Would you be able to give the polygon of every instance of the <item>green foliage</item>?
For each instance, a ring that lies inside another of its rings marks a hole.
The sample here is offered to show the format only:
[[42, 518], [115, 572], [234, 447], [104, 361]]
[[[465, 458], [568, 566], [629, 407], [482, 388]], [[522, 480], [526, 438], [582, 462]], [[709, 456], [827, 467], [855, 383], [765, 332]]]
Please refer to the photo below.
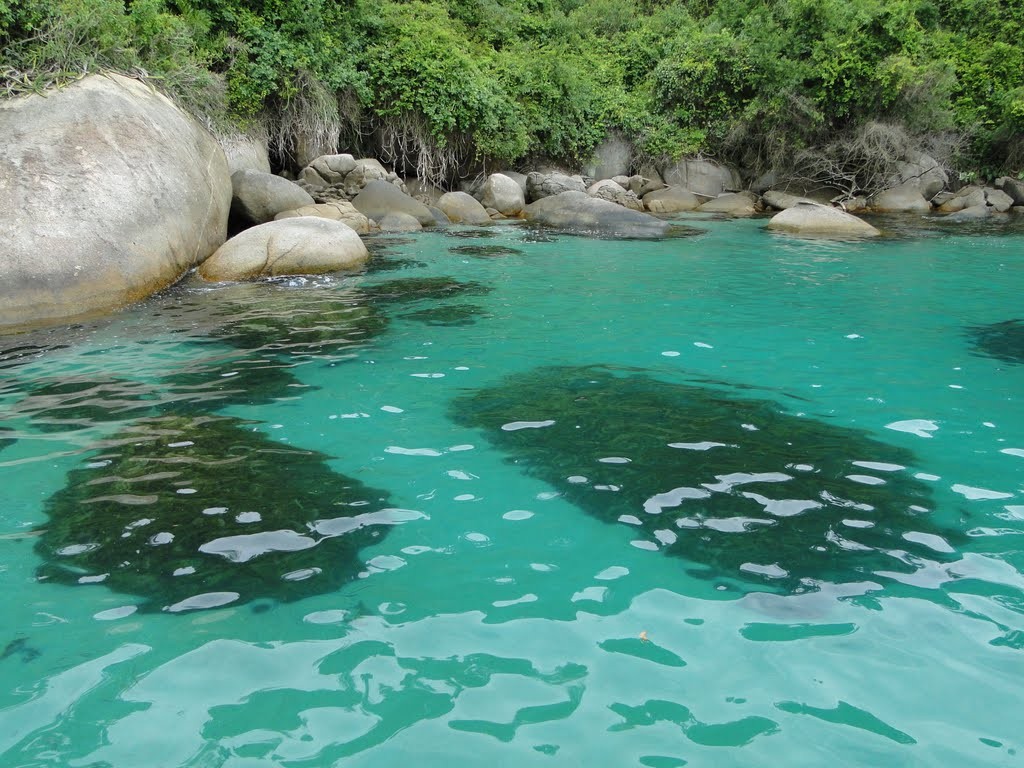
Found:
[[35, 89], [101, 68], [145, 72], [193, 110], [267, 121], [281, 156], [287, 156], [301, 138], [378, 137], [364, 150], [419, 155], [413, 165], [452, 169], [475, 157], [508, 165], [533, 157], [568, 162], [584, 159], [611, 127], [625, 131], [648, 159], [709, 152], [757, 166], [881, 119], [920, 137], [954, 129], [969, 138], [963, 162], [981, 172], [1020, 172], [1024, 153], [1024, 3], [977, 0], [405, 0], [44, 0], [0, 0], [0, 83], [9, 94]]

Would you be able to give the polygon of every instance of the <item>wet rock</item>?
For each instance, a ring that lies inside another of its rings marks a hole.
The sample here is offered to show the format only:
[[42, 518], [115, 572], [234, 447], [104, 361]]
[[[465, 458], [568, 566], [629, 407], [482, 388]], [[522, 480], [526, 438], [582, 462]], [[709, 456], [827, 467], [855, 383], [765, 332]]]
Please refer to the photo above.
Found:
[[984, 203], [979, 205], [971, 206], [945, 216], [942, 221], [951, 223], [979, 221], [990, 218], [994, 210]]

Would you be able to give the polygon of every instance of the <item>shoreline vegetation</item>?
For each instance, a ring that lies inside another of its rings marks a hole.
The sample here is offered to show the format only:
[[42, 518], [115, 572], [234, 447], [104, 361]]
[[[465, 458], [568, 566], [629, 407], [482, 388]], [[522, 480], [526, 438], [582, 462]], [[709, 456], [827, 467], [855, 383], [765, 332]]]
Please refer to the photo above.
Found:
[[454, 190], [460, 180], [502, 169], [585, 168], [604, 141], [625, 145], [633, 172], [694, 157], [710, 158], [738, 170], [742, 188], [789, 181], [803, 189], [828, 188], [852, 198], [889, 187], [900, 166], [923, 154], [935, 159], [955, 186], [1024, 173], [1024, 5], [963, 0], [682, 0], [668, 3], [649, 0], [445, 0], [439, 2], [379, 0], [0, 0], [0, 97], [42, 91], [104, 69], [148, 80], [222, 137], [242, 133], [267, 141], [273, 170], [295, 174], [319, 155], [343, 152], [378, 158], [400, 175]]

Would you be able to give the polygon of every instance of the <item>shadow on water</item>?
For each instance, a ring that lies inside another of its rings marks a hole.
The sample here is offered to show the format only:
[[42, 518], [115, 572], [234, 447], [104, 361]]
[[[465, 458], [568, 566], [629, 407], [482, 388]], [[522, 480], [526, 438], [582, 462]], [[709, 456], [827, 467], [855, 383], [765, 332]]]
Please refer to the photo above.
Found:
[[677, 555], [692, 564], [687, 569], [700, 578], [738, 580], [756, 588], [793, 592], [814, 589], [817, 582], [856, 582], [885, 580], [885, 572], [911, 573], [929, 562], [951, 560], [964, 535], [939, 528], [930, 519], [930, 489], [905, 471], [915, 460], [910, 452], [875, 441], [862, 432], [784, 413], [771, 402], [736, 397], [713, 388], [665, 383], [642, 375], [618, 375], [605, 367], [551, 367], [510, 377], [498, 386], [463, 395], [453, 403], [452, 418], [461, 425], [481, 429], [488, 440], [507, 453], [509, 461], [558, 489], [565, 498], [599, 519], [636, 528], [635, 546]]
[[966, 331], [976, 354], [993, 358], [1011, 363], [1024, 363], [1024, 321], [1017, 319], [1004, 321], [985, 325], [968, 327]]
[[99, 585], [142, 598], [143, 608], [179, 612], [261, 599], [288, 601], [336, 589], [360, 572], [359, 549], [379, 538], [390, 525], [417, 518], [420, 513], [387, 508], [386, 495], [331, 470], [324, 455], [275, 442], [257, 430], [253, 422], [219, 416], [166, 416], [140, 420], [105, 441], [107, 447], [82, 467], [70, 472], [66, 486], [44, 503], [49, 521], [37, 538], [36, 551], [43, 559], [40, 576], [66, 585]]

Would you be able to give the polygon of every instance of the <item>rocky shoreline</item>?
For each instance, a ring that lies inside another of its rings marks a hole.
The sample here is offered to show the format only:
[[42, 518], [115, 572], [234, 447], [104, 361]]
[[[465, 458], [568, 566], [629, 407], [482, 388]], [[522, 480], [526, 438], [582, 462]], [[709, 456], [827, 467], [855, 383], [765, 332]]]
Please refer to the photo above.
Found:
[[744, 182], [737, 171], [706, 159], [686, 159], [660, 167], [636, 166], [620, 137], [609, 138], [584, 172], [550, 168], [482, 174], [449, 191], [400, 177], [376, 159], [337, 153], [318, 156], [292, 178], [271, 173], [266, 147], [245, 139], [219, 141], [164, 97], [141, 82], [117, 75], [92, 75], [60, 91], [0, 103], [0, 131], [10, 138], [0, 150], [0, 202], [7, 212], [0, 224], [0, 264], [6, 277], [0, 290], [0, 331], [63, 322], [111, 310], [156, 292], [195, 268], [206, 281], [232, 281], [359, 269], [370, 256], [360, 237], [377, 232], [408, 232], [453, 224], [482, 225], [517, 218], [546, 227], [585, 234], [629, 238], [664, 238], [674, 224], [665, 217], [686, 212], [738, 216], [774, 213], [767, 229], [823, 237], [869, 237], [881, 234], [857, 213], [935, 214], [953, 223], [1024, 214], [1024, 181], [1003, 177], [990, 186], [954, 184], [934, 160], [920, 153], [906, 159], [885, 189], [852, 198], [835, 189], [809, 187], [767, 176]]

